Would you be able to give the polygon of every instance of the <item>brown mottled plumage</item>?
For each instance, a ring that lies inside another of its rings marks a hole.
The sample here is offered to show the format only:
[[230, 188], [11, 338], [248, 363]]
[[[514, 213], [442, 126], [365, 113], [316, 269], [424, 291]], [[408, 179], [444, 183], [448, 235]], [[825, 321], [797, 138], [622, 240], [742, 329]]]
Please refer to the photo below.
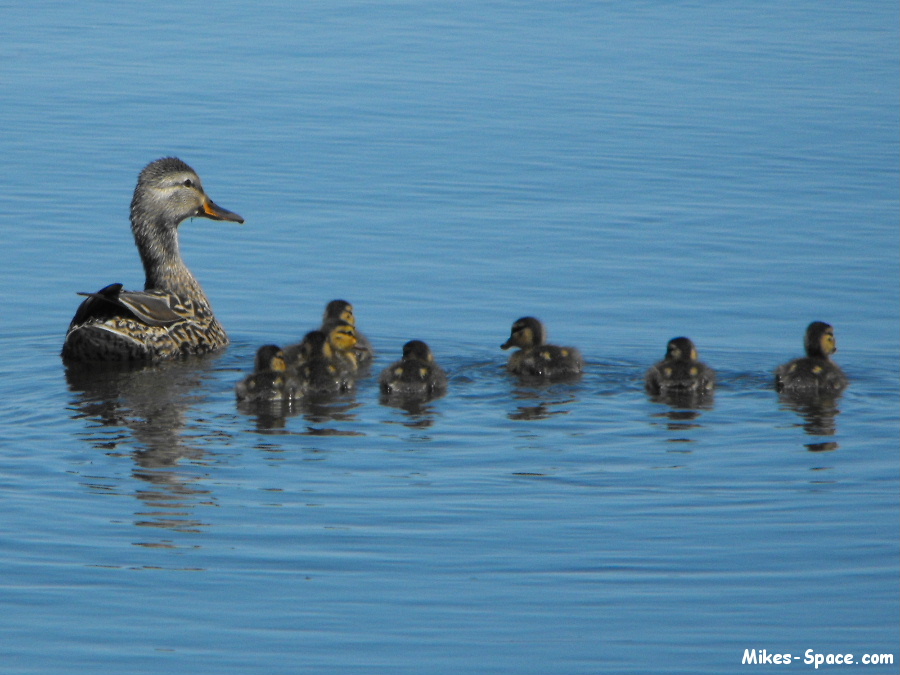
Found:
[[140, 173], [131, 206], [132, 231], [146, 274], [144, 291], [125, 291], [121, 284], [112, 284], [95, 293], [84, 293], [87, 297], [77, 311], [69, 327], [61, 355], [67, 361], [157, 361], [186, 354], [200, 354], [218, 349], [228, 344], [228, 337], [214, 315], [208, 299], [199, 283], [181, 259], [178, 238], [178, 225], [187, 218], [198, 217], [243, 223], [243, 218], [216, 205], [205, 193], [196, 172], [179, 159], [171, 157], [153, 161]]

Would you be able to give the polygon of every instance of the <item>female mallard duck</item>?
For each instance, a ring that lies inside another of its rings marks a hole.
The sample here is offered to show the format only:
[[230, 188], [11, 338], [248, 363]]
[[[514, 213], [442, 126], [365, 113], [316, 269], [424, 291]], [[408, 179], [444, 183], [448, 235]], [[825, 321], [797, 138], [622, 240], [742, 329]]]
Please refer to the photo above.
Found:
[[178, 225], [187, 218], [198, 217], [243, 223], [243, 218], [216, 205], [205, 193], [199, 178], [193, 169], [179, 159], [170, 157], [152, 162], [140, 172], [131, 205], [132, 230], [145, 270], [145, 291], [124, 291], [122, 284], [112, 284], [95, 293], [82, 293], [88, 297], [78, 309], [69, 327], [62, 351], [63, 359], [77, 361], [156, 361], [186, 354], [200, 354], [228, 345], [228, 337], [214, 315], [207, 296], [182, 259], [179, 250]]
[[427, 344], [420, 340], [412, 340], [403, 345], [402, 358], [391, 365], [382, 372], [380, 378], [380, 387], [383, 394], [391, 396], [429, 398], [442, 395], [447, 389], [447, 378], [445, 372], [435, 361], [431, 350]]
[[814, 321], [807, 327], [804, 343], [807, 356], [793, 360], [780, 366], [775, 373], [776, 390], [788, 393], [835, 393], [841, 391], [848, 383], [848, 379], [839, 366], [830, 359], [837, 350], [833, 327], [825, 322]]
[[260, 347], [256, 355], [254, 372], [236, 385], [236, 394], [239, 401], [251, 402], [287, 400], [294, 397], [297, 387], [297, 381], [289, 374], [283, 351], [276, 345], [265, 345]]
[[353, 304], [339, 298], [328, 303], [324, 312], [320, 330], [327, 333], [336, 323], [345, 323], [354, 327], [357, 341], [356, 346], [357, 364], [361, 367], [369, 366], [375, 357], [369, 341], [356, 327], [356, 322]]
[[671, 393], [700, 393], [712, 391], [715, 386], [715, 370], [698, 360], [698, 353], [694, 344], [688, 337], [677, 337], [668, 342], [665, 358], [650, 368], [646, 374], [645, 383], [647, 391], [651, 394], [656, 395]]
[[543, 325], [538, 319], [531, 317], [523, 317], [514, 322], [509, 339], [500, 347], [505, 350], [517, 346], [519, 350], [511, 355], [507, 365], [507, 370], [520, 376], [535, 377], [551, 380], [570, 378], [581, 374], [584, 366], [583, 358], [577, 349], [570, 347], [560, 347], [546, 343], [546, 332]]

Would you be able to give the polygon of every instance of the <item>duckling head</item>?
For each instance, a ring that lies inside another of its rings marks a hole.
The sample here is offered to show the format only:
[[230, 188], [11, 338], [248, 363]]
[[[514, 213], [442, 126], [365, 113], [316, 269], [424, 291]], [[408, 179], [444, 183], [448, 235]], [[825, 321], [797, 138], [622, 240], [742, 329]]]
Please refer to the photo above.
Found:
[[810, 357], [828, 357], [837, 351], [835, 336], [833, 327], [829, 324], [819, 321], [814, 321], [808, 326], [806, 331], [804, 345], [806, 353]]
[[670, 360], [681, 361], [696, 361], [698, 358], [698, 353], [694, 344], [688, 337], [676, 337], [668, 342], [667, 347], [666, 358]]
[[403, 345], [402, 360], [419, 360], [429, 362], [434, 362], [434, 357], [429, 347], [424, 341], [418, 340], [412, 340]]
[[283, 351], [276, 345], [269, 344], [263, 346], [258, 349], [255, 359], [255, 368], [256, 372], [269, 371], [284, 372], [287, 368]]
[[329, 302], [323, 315], [323, 326], [335, 322], [343, 322], [355, 327], [356, 324], [353, 305], [345, 300], [337, 299]]
[[500, 346], [504, 350], [514, 347], [525, 349], [535, 346], [539, 346], [546, 343], [546, 333], [543, 324], [537, 319], [533, 317], [523, 317], [513, 323], [509, 339]]
[[333, 326], [328, 333], [328, 342], [334, 350], [352, 354], [353, 351], [357, 344], [357, 338], [355, 330], [353, 326], [345, 322], [341, 322]]

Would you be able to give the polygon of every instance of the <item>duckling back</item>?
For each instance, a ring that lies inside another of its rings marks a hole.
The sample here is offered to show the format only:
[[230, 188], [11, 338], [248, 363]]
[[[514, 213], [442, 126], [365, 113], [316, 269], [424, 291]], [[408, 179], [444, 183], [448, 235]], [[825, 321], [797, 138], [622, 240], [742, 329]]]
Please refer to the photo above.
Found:
[[287, 400], [295, 397], [297, 386], [296, 381], [288, 371], [283, 352], [277, 345], [265, 345], [258, 350], [255, 360], [255, 371], [237, 384], [235, 389], [238, 400], [242, 402], [253, 402]]
[[669, 341], [665, 358], [650, 368], [645, 376], [645, 386], [648, 392], [653, 395], [688, 392], [697, 393], [712, 391], [715, 386], [715, 371], [699, 360], [696, 348], [690, 338], [680, 337]]
[[831, 360], [831, 355], [838, 351], [833, 327], [825, 322], [813, 321], [807, 328], [804, 339], [805, 357], [795, 359], [778, 367], [775, 373], [775, 381], [776, 389], [781, 392], [802, 394], [835, 393], [842, 391], [850, 381], [839, 366]]
[[427, 344], [419, 340], [411, 340], [404, 345], [402, 358], [382, 371], [379, 381], [383, 395], [407, 398], [430, 398], [441, 395], [446, 391], [447, 385], [446, 373], [434, 360], [433, 354]]
[[521, 377], [538, 378], [546, 380], [557, 380], [577, 377], [583, 372], [584, 361], [580, 351], [572, 347], [563, 347], [546, 344], [546, 332], [542, 323], [534, 317], [524, 317], [514, 322], [509, 339], [500, 346], [503, 350], [518, 346], [519, 350], [510, 356], [507, 366], [507, 370]]
[[335, 355], [335, 351], [328, 335], [321, 331], [312, 331], [304, 337], [302, 344], [305, 357], [296, 367], [296, 376], [300, 383], [300, 387], [305, 395], [332, 395], [351, 390], [355, 387], [354, 371], [346, 367]]

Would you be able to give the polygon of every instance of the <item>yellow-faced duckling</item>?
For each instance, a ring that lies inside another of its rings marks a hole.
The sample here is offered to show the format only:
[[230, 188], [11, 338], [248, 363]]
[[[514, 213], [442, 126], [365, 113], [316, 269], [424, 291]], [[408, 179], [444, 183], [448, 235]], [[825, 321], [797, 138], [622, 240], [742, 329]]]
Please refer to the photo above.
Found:
[[244, 223], [243, 217], [217, 206], [206, 194], [197, 173], [180, 159], [171, 157], [154, 161], [140, 172], [131, 205], [132, 232], [144, 267], [146, 277], [143, 291], [124, 291], [122, 284], [112, 284], [95, 293], [81, 293], [88, 297], [78, 309], [69, 327], [62, 351], [62, 358], [72, 361], [158, 361], [186, 354], [200, 354], [218, 349], [228, 344], [228, 337], [214, 315], [209, 301], [199, 283], [184, 263], [179, 250], [178, 227], [186, 218], [196, 217]]
[[509, 339], [500, 346], [505, 350], [516, 346], [519, 350], [511, 355], [507, 365], [507, 370], [519, 376], [540, 378], [551, 380], [565, 379], [580, 375], [584, 367], [584, 361], [579, 351], [571, 347], [560, 347], [546, 343], [546, 332], [542, 323], [534, 317], [523, 317], [513, 323]]
[[296, 368], [297, 377], [301, 383], [301, 388], [305, 393], [318, 394], [331, 394], [353, 389], [356, 370], [353, 350], [355, 339], [352, 326], [348, 324], [338, 324], [327, 334], [319, 330], [308, 332], [301, 343], [302, 349], [306, 355], [303, 361]]
[[365, 367], [371, 364], [374, 358], [374, 354], [369, 339], [358, 330], [353, 305], [345, 300], [338, 299], [330, 301], [324, 311], [321, 330], [327, 334], [335, 324], [345, 323], [354, 327], [356, 338], [356, 354], [359, 367]]
[[807, 356], [793, 360], [778, 367], [775, 373], [775, 384], [778, 391], [789, 393], [813, 394], [820, 393], [835, 393], [844, 389], [849, 381], [839, 366], [830, 359], [837, 350], [833, 327], [825, 322], [814, 321], [807, 327], [804, 343]]
[[276, 345], [264, 345], [256, 352], [254, 372], [236, 385], [236, 394], [239, 401], [250, 402], [286, 400], [293, 398], [297, 392], [298, 382], [288, 371], [283, 351]]
[[677, 337], [668, 342], [665, 358], [650, 368], [646, 374], [645, 385], [648, 392], [654, 395], [673, 393], [700, 393], [712, 391], [715, 386], [715, 371], [699, 360], [697, 350], [693, 342], [688, 337]]
[[447, 389], [447, 378], [445, 372], [435, 361], [431, 350], [427, 344], [420, 340], [412, 340], [403, 345], [402, 359], [392, 364], [381, 373], [380, 386], [382, 393], [388, 396], [430, 398], [442, 395]]

